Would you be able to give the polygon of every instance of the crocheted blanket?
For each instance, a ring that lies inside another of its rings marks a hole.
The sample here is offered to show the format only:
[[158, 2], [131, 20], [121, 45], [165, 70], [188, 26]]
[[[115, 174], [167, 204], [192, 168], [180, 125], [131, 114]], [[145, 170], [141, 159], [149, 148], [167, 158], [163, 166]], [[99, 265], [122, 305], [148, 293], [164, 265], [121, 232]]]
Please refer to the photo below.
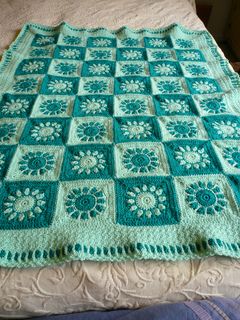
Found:
[[116, 31], [103, 29], [77, 29], [64, 23], [56, 27], [48, 27], [29, 23], [25, 25], [17, 39], [5, 53], [0, 68], [0, 165], [1, 169], [0, 202], [0, 265], [21, 267], [50, 264], [77, 259], [121, 261], [128, 259], [186, 259], [218, 254], [240, 258], [240, 93], [240, 79], [221, 54], [209, 33], [205, 31], [190, 31], [177, 24], [158, 30], [147, 29], [135, 31], [124, 27]]

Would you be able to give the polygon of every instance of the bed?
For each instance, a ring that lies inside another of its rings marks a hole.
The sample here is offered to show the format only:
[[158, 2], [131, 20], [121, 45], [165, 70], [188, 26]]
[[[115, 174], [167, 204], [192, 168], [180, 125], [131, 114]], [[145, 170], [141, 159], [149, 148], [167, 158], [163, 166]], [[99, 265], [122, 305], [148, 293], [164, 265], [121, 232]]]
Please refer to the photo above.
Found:
[[[49, 267], [21, 269], [13, 268], [0, 268], [0, 316], [10, 318], [22, 318], [50, 314], [68, 313], [89, 310], [128, 308], [136, 308], [162, 302], [174, 302], [204, 298], [212, 296], [222, 296], [233, 298], [239, 298], [240, 276], [240, 264], [238, 260], [224, 257], [212, 257], [199, 260], [179, 261], [174, 262], [164, 261], [132, 261], [118, 263], [104, 262], [85, 262], [77, 261]], [[201, 30], [205, 27], [196, 15], [194, 1], [181, 0], [141, 1], [81, 1], [79, 6], [79, 1], [53, 1], [49, 2], [43, 0], [38, 2], [26, 1], [3, 1], [0, 6], [0, 36], [1, 40], [0, 47], [1, 53], [14, 40], [16, 33], [27, 20], [47, 25], [56, 25], [64, 20], [73, 26], [89, 27], [104, 26], [111, 29], [116, 29], [124, 25], [137, 29], [144, 27], [149, 28], [163, 27], [175, 22], [192, 29]]]

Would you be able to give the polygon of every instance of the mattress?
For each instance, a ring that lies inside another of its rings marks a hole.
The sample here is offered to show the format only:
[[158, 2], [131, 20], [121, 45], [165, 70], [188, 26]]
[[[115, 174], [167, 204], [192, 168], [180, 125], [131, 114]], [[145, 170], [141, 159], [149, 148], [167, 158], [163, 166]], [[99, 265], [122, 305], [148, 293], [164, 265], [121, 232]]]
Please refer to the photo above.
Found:
[[[240, 264], [238, 260], [221, 257], [212, 257], [206, 259], [182, 262], [152, 261], [142, 261], [119, 263], [74, 262], [65, 264], [60, 266], [28, 269], [16, 269], [0, 268], [0, 316], [19, 318], [55, 313], [66, 313], [94, 309], [125, 308], [135, 308], [161, 302], [172, 302], [216, 296], [238, 297], [240, 282], [235, 281], [240, 278]], [[64, 20], [75, 26], [92, 27], [102, 26], [112, 29], [116, 29], [124, 25], [134, 28], [151, 28], [162, 27], [177, 22], [189, 28], [200, 30], [205, 28], [197, 17], [192, 4], [186, 0], [171, 1], [167, 0], [121, 1], [98, 0], [82, 1], [30, 1], [1, 1], [0, 8], [0, 48], [1, 52], [9, 45], [16, 35], [16, 31], [27, 21], [31, 21], [54, 26]]]

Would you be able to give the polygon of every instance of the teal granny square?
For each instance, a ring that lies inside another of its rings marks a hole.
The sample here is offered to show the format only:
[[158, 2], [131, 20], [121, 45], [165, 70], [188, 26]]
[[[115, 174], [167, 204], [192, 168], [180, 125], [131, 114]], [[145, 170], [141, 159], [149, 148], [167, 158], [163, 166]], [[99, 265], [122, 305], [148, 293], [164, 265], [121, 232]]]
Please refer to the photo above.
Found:
[[54, 50], [54, 46], [50, 45], [48, 46], [43, 47], [45, 48], [34, 48], [34, 47], [30, 49], [30, 51], [29, 56], [33, 58], [46, 58], [50, 57], [50, 59], [53, 55]]
[[144, 41], [146, 48], [165, 48], [163, 49], [171, 48], [173, 47], [172, 42], [170, 37], [146, 37], [145, 36]]
[[36, 34], [34, 37], [32, 42], [31, 45], [35, 47], [44, 47], [48, 45], [52, 45], [57, 43], [58, 38], [58, 34], [48, 35]]
[[61, 180], [67, 180], [90, 179], [105, 179], [113, 177], [114, 169], [114, 165], [113, 150], [110, 145], [82, 145], [84, 146], [70, 147], [66, 148], [64, 158], [62, 169]]
[[25, 267], [51, 265], [76, 260], [115, 261], [154, 259], [173, 260], [194, 259], [216, 255], [240, 258], [239, 220], [240, 194], [240, 94], [240, 78], [232, 69], [227, 60], [221, 55], [215, 42], [208, 32], [188, 30], [176, 23], [165, 28], [133, 30], [125, 27], [112, 31], [101, 27], [94, 29], [76, 28], [63, 22], [59, 26], [51, 27], [27, 23], [14, 42], [4, 54], [0, 67], [0, 267]]
[[149, 63], [150, 72], [151, 76], [171, 76], [169, 77], [177, 76], [179, 77], [183, 75], [180, 65], [178, 62], [170, 61], [159, 61], [157, 62], [153, 62]]
[[33, 105], [37, 96], [35, 95], [24, 95], [20, 94], [16, 95], [10, 94], [4, 94], [0, 103], [0, 116], [2, 117], [15, 118], [25, 118], [29, 116], [32, 110]]
[[83, 60], [85, 55], [85, 48], [79, 47], [65, 46], [59, 45], [55, 47], [54, 54], [54, 58], [62, 59], [79, 60]]
[[198, 115], [198, 112], [191, 96], [189, 95], [155, 95], [154, 98], [154, 102], [156, 110], [156, 114], [160, 116], [161, 115]]
[[115, 88], [114, 90], [115, 94], [148, 94], [151, 92], [151, 88], [150, 81], [148, 77], [118, 77], [120, 78], [115, 78], [115, 85], [114, 83]]
[[192, 94], [211, 94], [221, 92], [222, 90], [217, 81], [213, 79], [207, 78], [186, 78], [186, 81]]
[[209, 174], [213, 174], [217, 173], [221, 171], [221, 167], [218, 159], [213, 149], [211, 144], [207, 141], [191, 140], [186, 140], [181, 142], [177, 141], [167, 142], [164, 144], [171, 170], [173, 175], [180, 175]]
[[51, 61], [50, 59], [46, 59], [40, 58], [38, 59], [24, 59], [19, 65], [17, 69], [15, 74], [17, 75], [34, 74], [43, 74], [47, 73], [49, 65]]
[[229, 115], [215, 115], [217, 116], [212, 116], [204, 117], [203, 120], [204, 124], [208, 131], [209, 136], [214, 140], [219, 140], [217, 139], [225, 140], [230, 139], [239, 140], [240, 138], [240, 117]]
[[66, 119], [53, 118], [49, 119], [40, 118], [33, 118], [28, 120], [21, 137], [21, 143], [29, 145], [61, 145], [67, 142], [68, 135], [68, 130], [70, 122]]
[[206, 61], [204, 55], [200, 50], [193, 49], [191, 49], [186, 50], [175, 50], [177, 58], [180, 61], [202, 61], [202, 62]]
[[[117, 223], [128, 226], [149, 226], [164, 225], [179, 224], [181, 215], [177, 204], [172, 197], [174, 193], [174, 187], [172, 179], [169, 177], [160, 178], [154, 177], [149, 178], [137, 178], [133, 180], [127, 179], [119, 179], [116, 186], [116, 191], [120, 201], [118, 201], [118, 211], [116, 219]], [[140, 198], [144, 199], [143, 203], [138, 200]], [[156, 206], [151, 206], [153, 202]]]
[[58, 187], [56, 183], [32, 182], [5, 182], [0, 188], [0, 200], [4, 214], [0, 218], [0, 230], [15, 229], [24, 229], [47, 228], [52, 222], [55, 206]]

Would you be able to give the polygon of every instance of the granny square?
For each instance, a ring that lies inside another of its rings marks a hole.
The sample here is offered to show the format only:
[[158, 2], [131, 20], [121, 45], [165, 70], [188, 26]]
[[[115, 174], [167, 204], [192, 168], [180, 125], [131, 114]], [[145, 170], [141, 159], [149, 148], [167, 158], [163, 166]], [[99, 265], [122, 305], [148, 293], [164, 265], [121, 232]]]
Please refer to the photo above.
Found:
[[194, 140], [184, 140], [180, 141], [175, 141], [167, 142], [164, 144], [170, 165], [172, 174], [181, 176], [182, 175], [207, 174], [214, 174], [220, 172], [221, 167], [220, 166], [219, 161], [214, 152], [210, 142], [206, 141]]
[[155, 95], [153, 101], [154, 99], [154, 103], [157, 115], [198, 115], [198, 112], [193, 101], [192, 97], [189, 95], [178, 95], [175, 94], [171, 95]]
[[119, 48], [121, 49], [117, 49], [116, 58], [117, 61], [140, 61], [147, 60], [146, 51], [145, 49], [135, 48]]
[[239, 140], [230, 140], [222, 141], [224, 140], [220, 140], [216, 141], [212, 141], [212, 145], [215, 150], [216, 154], [217, 154], [224, 172], [228, 174], [240, 174], [240, 149]]
[[1, 118], [27, 118], [31, 112], [34, 102], [37, 96], [35, 95], [21, 95], [23, 94], [16, 95], [8, 94], [4, 94], [0, 103], [0, 114]]
[[192, 49], [191, 51], [190, 49], [186, 50], [177, 50], [179, 49], [175, 50], [177, 58], [180, 61], [200, 61], [205, 62], [205, 58], [203, 54], [200, 50]]
[[228, 111], [233, 111], [230, 105], [227, 106], [226, 95], [220, 94], [222, 93], [216, 93], [218, 94], [202, 95], [194, 95], [194, 101], [201, 116], [214, 115], [231, 113]]
[[227, 139], [234, 140], [240, 140], [240, 117], [236, 116], [228, 115], [215, 115], [217, 116], [212, 116], [204, 117], [203, 120], [205, 126], [211, 139], [214, 140], [229, 140]]
[[209, 94], [219, 92], [223, 91], [219, 85], [216, 80], [208, 78], [186, 78], [186, 81], [188, 85], [189, 89], [192, 94]]
[[165, 37], [161, 38], [157, 37], [145, 37], [144, 40], [146, 48], [169, 48], [173, 47], [172, 42], [170, 37]]
[[123, 225], [136, 227], [139, 226], [156, 226], [176, 224], [180, 223], [180, 212], [178, 206], [177, 199], [173, 196], [174, 186], [171, 177], [153, 177], [151, 178], [121, 179], [118, 180], [116, 191], [119, 198], [118, 205], [117, 223]]
[[[62, 196], [58, 198], [57, 207], [57, 211], [64, 213], [63, 221], [72, 227], [72, 231], [76, 228], [76, 224], [80, 224], [84, 223], [86, 226], [85, 233], [81, 235], [88, 238], [89, 234], [89, 224], [102, 223], [108, 221], [113, 221], [114, 218], [112, 208], [115, 212], [115, 197], [114, 184], [113, 180], [103, 180], [100, 179], [96, 180], [82, 180], [67, 182], [61, 182], [59, 188], [59, 194]], [[61, 214], [56, 216], [56, 221], [62, 220]], [[97, 228], [95, 230], [97, 233]]]
[[168, 164], [167, 163], [165, 153], [163, 147], [160, 143], [152, 142], [141, 142], [139, 143], [127, 143], [117, 144], [115, 147], [115, 154], [116, 174], [117, 178], [134, 177], [144, 176], [165, 175], [169, 174]]
[[92, 179], [108, 179], [114, 176], [114, 165], [113, 150], [110, 145], [92, 145], [83, 145], [74, 147], [70, 147], [66, 148], [64, 158], [62, 169], [61, 180], [69, 180]]
[[147, 141], [158, 141], [161, 139], [161, 135], [159, 125], [157, 120], [153, 117], [147, 117], [140, 116], [136, 117], [116, 117], [114, 120], [114, 139], [116, 143], [120, 142]]
[[30, 181], [57, 181], [59, 177], [60, 173], [64, 150], [64, 147], [59, 147], [53, 146], [46, 149], [45, 146], [27, 146], [19, 145], [8, 169], [8, 173], [6, 175], [6, 180], [11, 181], [25, 180]]
[[98, 143], [102, 144], [111, 143], [113, 139], [113, 131], [112, 118], [106, 117], [102, 117], [76, 117], [72, 119], [70, 129], [69, 131], [70, 133], [67, 144], [70, 145], [84, 144], [93, 143]]
[[114, 115], [117, 116], [122, 116], [126, 115], [126, 116], [147, 115], [154, 115], [155, 113], [152, 96], [151, 97], [147, 95], [128, 94], [124, 95], [115, 95], [114, 100]]
[[86, 51], [85, 61], [92, 60], [111, 60], [115, 61], [116, 59], [116, 49], [109, 48], [103, 49], [105, 48], [87, 48]]
[[68, 137], [68, 133], [70, 121], [68, 119], [54, 118], [49, 119], [43, 118], [33, 118], [28, 120], [26, 124], [23, 132], [21, 136], [21, 144], [38, 145], [61, 145], [66, 143]]
[[87, 46], [90, 47], [116, 47], [116, 40], [115, 38], [103, 37], [89, 37], [87, 42]]
[[72, 113], [74, 101], [74, 97], [70, 96], [48, 95], [39, 95], [35, 102], [32, 112], [30, 116], [31, 117], [35, 118], [46, 117], [70, 117]]
[[9, 89], [9, 93], [18, 94], [35, 94], [39, 92], [41, 85], [43, 77], [42, 77], [35, 75], [27, 75], [23, 76], [15, 76], [13, 83]]
[[117, 94], [130, 94], [128, 93], [137, 94], [149, 94], [151, 91], [151, 87], [149, 77], [139, 77], [135, 76], [137, 77], [123, 77], [115, 78], [115, 84], [114, 93]]
[[67, 77], [79, 77], [81, 73], [82, 63], [83, 62], [77, 61], [69, 60], [53, 59], [50, 65], [48, 72], [48, 74], [53, 75]]
[[95, 94], [93, 95], [100, 94], [105, 94], [103, 95], [109, 94], [113, 94], [114, 90], [114, 78], [110, 77], [81, 77], [78, 92], [79, 95], [88, 95]]
[[100, 61], [96, 63], [95, 61], [88, 61], [83, 64], [83, 69], [81, 75], [83, 77], [92, 77], [96, 76], [109, 77], [113, 77], [115, 73], [115, 63], [111, 61]]
[[0, 202], [3, 213], [0, 218], [0, 230], [29, 229], [31, 230], [37, 228], [48, 228], [52, 222], [54, 212], [57, 193], [57, 185], [54, 181], [50, 184], [45, 182], [4, 182], [0, 188]]
[[173, 60], [177, 60], [176, 55], [174, 50], [166, 49], [163, 50], [159, 49], [152, 49], [146, 48], [147, 56], [148, 61], [152, 61]]
[[148, 62], [130, 61], [120, 61], [116, 63], [116, 74], [115, 72], [116, 77], [127, 76], [148, 76], [149, 74]]
[[96, 29], [76, 28], [63, 22], [59, 26], [51, 27], [30, 23], [26, 24], [15, 41], [4, 54], [0, 67], [0, 267], [27, 267], [59, 264], [75, 260], [116, 261], [152, 259], [174, 260], [193, 259], [216, 255], [240, 258], [240, 110], [240, 79], [218, 49], [216, 43], [208, 32], [188, 30], [176, 23], [165, 28], [133, 30], [125, 27], [112, 31], [101, 27]]
[[162, 77], [151, 77], [151, 81], [152, 91], [154, 95], [157, 94], [186, 94], [189, 92], [185, 81], [184, 78], [171, 77], [167, 77], [166, 76]]
[[76, 60], [76, 61], [80, 60], [80, 61], [84, 59], [85, 53], [85, 48], [75, 47], [69, 46], [65, 46], [57, 45], [54, 51], [54, 58], [61, 59], [65, 59]]
[[150, 68], [150, 72], [151, 76], [164, 76], [168, 77], [177, 76], [179, 77], [182, 76], [182, 71], [178, 62], [168, 61], [166, 61], [162, 60], [164, 61], [153, 62], [149, 63]]
[[209, 139], [206, 131], [200, 118], [192, 116], [162, 116], [158, 118], [160, 126], [162, 135], [164, 141], [171, 140], [194, 139], [205, 140]]
[[34, 59], [24, 59], [19, 65], [17, 69], [15, 74], [17, 75], [38, 74], [43, 74], [47, 73], [48, 68], [51, 61], [50, 59], [36, 58]]
[[41, 89], [41, 94], [46, 94], [65, 95], [73, 95], [77, 93], [78, 87], [79, 78], [60, 77], [48, 75], [44, 78]]
[[73, 115], [74, 117], [85, 116], [97, 116], [99, 115], [108, 116], [113, 114], [113, 96], [109, 95], [87, 95], [85, 96], [77, 96], [74, 103], [74, 108]]

